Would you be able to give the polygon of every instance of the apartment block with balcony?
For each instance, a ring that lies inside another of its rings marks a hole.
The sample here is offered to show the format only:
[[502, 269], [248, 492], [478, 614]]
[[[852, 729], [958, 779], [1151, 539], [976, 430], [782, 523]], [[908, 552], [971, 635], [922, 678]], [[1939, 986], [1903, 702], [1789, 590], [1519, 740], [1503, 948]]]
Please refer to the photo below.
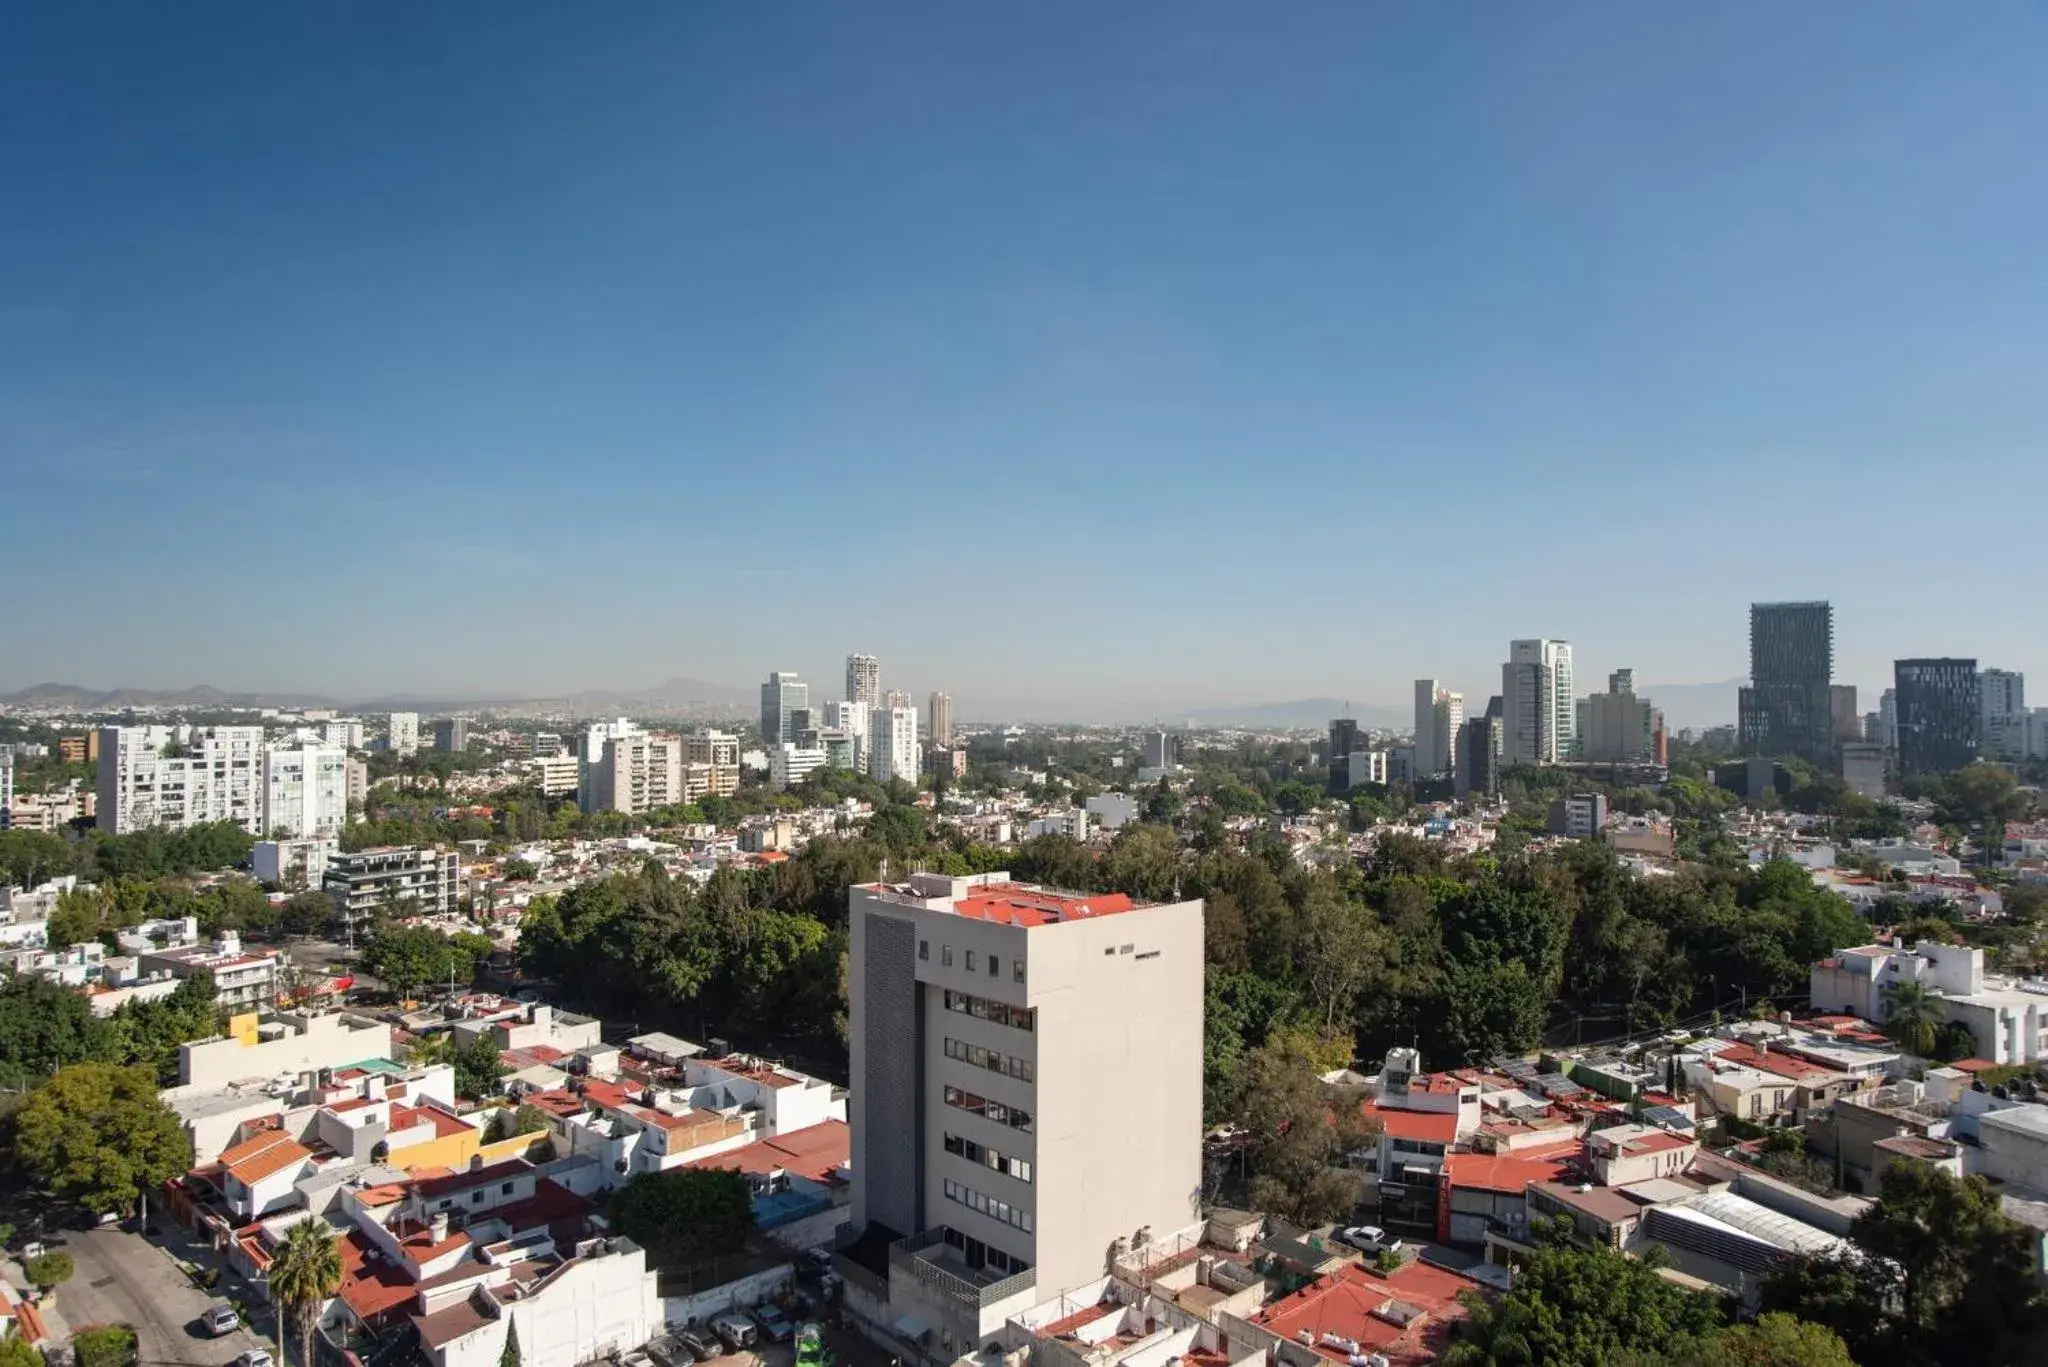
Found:
[[461, 894], [460, 858], [452, 851], [416, 846], [386, 846], [336, 855], [329, 862], [321, 888], [335, 904], [337, 915], [352, 928], [362, 926], [385, 908], [403, 908], [413, 915], [441, 915], [456, 910]]
[[969, 877], [916, 874], [908, 881], [850, 888], [851, 1125], [854, 1187], [849, 1260], [861, 1259], [898, 1337], [919, 1337], [927, 1351], [969, 1350], [1042, 1294], [1098, 1278], [1113, 1251], [1183, 1227], [1199, 1215], [1203, 920], [1200, 901], [1146, 905], [1119, 894], [1082, 895], [1020, 884], [996, 873]]
[[270, 1006], [278, 993], [285, 956], [271, 950], [245, 950], [235, 932], [227, 931], [212, 943], [150, 952], [139, 956], [139, 969], [144, 978], [164, 973], [183, 980], [203, 972], [212, 974], [218, 1005], [235, 1010], [253, 1010]]
[[101, 727], [97, 773], [97, 821], [100, 829], [114, 835], [155, 827], [178, 829], [211, 822], [234, 821], [254, 835], [264, 835], [263, 729], [259, 726], [213, 726], [205, 727], [149, 725]]

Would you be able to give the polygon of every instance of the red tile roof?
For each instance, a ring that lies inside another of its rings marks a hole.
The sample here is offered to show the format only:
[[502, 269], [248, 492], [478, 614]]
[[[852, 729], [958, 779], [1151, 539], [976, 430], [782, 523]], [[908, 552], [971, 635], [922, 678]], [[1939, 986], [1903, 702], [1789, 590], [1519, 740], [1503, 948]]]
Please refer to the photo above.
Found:
[[339, 1297], [360, 1320], [371, 1322], [390, 1311], [411, 1303], [415, 1293], [415, 1287], [403, 1270], [386, 1260], [372, 1262], [366, 1257], [371, 1246], [363, 1233], [355, 1230], [340, 1240], [345, 1275]]
[[1583, 1144], [1575, 1139], [1569, 1144], [1528, 1154], [1461, 1153], [1447, 1156], [1445, 1169], [1452, 1187], [1521, 1195], [1530, 1183], [1560, 1180], [1584, 1154]]
[[391, 1130], [396, 1133], [423, 1124], [433, 1126], [437, 1138], [445, 1138], [471, 1132], [471, 1128], [458, 1117], [430, 1104], [414, 1108], [394, 1107], [391, 1113]]
[[761, 1176], [781, 1169], [823, 1183], [833, 1179], [841, 1165], [850, 1160], [850, 1129], [845, 1121], [830, 1120], [689, 1163], [689, 1167], [736, 1170]]
[[466, 1191], [475, 1186], [506, 1180], [532, 1171], [532, 1165], [522, 1158], [512, 1158], [477, 1169], [469, 1169], [442, 1176], [422, 1178], [416, 1174], [415, 1189], [418, 1195], [425, 1199], [433, 1199]]
[[[1459, 1295], [1480, 1289], [1474, 1280], [1418, 1261], [1409, 1261], [1390, 1277], [1351, 1263], [1267, 1307], [1256, 1319], [1263, 1327], [1300, 1345], [1305, 1340], [1321, 1357], [1348, 1365], [1354, 1341], [1360, 1354], [1378, 1352], [1402, 1367], [1415, 1367], [1436, 1361], [1455, 1322], [1466, 1314]], [[1403, 1327], [1375, 1313], [1395, 1302], [1422, 1312]], [[1346, 1341], [1342, 1346], [1324, 1343], [1325, 1334]]]
[[1426, 1112], [1380, 1106], [1368, 1101], [1362, 1104], [1361, 1111], [1368, 1119], [1377, 1121], [1386, 1134], [1394, 1138], [1426, 1142], [1450, 1144], [1457, 1139], [1458, 1116], [1456, 1112]]
[[312, 1151], [279, 1131], [266, 1131], [223, 1152], [220, 1159], [221, 1167], [245, 1185], [252, 1184], [310, 1158]]
[[1117, 893], [1091, 895], [1055, 893], [1014, 883], [980, 885], [953, 905], [953, 911], [961, 916], [1028, 928], [1131, 911], [1136, 905], [1128, 895]]

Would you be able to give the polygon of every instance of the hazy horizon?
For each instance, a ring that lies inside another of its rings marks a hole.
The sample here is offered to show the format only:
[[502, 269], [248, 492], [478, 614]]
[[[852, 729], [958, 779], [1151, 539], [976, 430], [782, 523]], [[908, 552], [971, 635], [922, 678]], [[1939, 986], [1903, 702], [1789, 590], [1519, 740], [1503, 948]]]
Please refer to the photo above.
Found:
[[[2048, 506], [2048, 273], [2043, 272], [2048, 13], [2014, 2], [1954, 15], [1917, 6], [1229, 6], [566, 9], [528, 4], [170, 7], [131, 3], [24, 11], [0, 54], [0, 140], [21, 212], [0, 221], [0, 488], [12, 514], [1, 691], [43, 682], [282, 693], [552, 696], [692, 676], [740, 688], [791, 667], [835, 697], [846, 651], [881, 655], [886, 685], [1140, 715], [1326, 696], [1400, 708], [1423, 675], [1484, 701], [1513, 637], [1570, 639], [1581, 694], [1625, 664], [1643, 680], [1724, 681], [1746, 673], [1749, 602], [1826, 597], [1836, 605], [1837, 677], [1881, 688], [1896, 657], [1954, 654], [2048, 678], [2048, 639], [1994, 591], [2027, 507]], [[1886, 542], [1947, 543], [1964, 517], [1986, 524], [1976, 556], [1907, 554]], [[1948, 489], [1997, 490], [1997, 509], [1948, 511]]]

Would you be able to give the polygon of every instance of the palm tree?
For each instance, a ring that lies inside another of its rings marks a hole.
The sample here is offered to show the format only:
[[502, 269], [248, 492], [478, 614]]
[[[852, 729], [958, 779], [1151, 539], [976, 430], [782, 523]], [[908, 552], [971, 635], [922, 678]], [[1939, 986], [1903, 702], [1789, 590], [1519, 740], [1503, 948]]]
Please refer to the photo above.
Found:
[[322, 1305], [340, 1290], [343, 1266], [339, 1242], [324, 1220], [314, 1216], [291, 1226], [269, 1269], [269, 1286], [278, 1314], [278, 1339], [281, 1358], [284, 1353], [284, 1324], [288, 1312], [299, 1332], [303, 1367], [313, 1367], [312, 1342]]
[[1900, 981], [1886, 984], [1881, 992], [1886, 1012], [1885, 1032], [1908, 1051], [1923, 1056], [1933, 1052], [1937, 1037], [1937, 1025], [1944, 1017], [1941, 1000], [1923, 984], [1915, 981]]

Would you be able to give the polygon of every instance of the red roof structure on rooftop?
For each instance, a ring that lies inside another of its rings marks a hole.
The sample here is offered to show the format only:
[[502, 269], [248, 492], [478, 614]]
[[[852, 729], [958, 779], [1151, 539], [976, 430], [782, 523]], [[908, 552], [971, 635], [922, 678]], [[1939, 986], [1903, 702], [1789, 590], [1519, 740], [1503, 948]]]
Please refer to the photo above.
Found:
[[1016, 883], [978, 885], [952, 906], [955, 914], [975, 919], [1030, 928], [1067, 921], [1121, 913], [1133, 910], [1137, 905], [1129, 896], [1118, 892], [1093, 895], [1057, 893]]

